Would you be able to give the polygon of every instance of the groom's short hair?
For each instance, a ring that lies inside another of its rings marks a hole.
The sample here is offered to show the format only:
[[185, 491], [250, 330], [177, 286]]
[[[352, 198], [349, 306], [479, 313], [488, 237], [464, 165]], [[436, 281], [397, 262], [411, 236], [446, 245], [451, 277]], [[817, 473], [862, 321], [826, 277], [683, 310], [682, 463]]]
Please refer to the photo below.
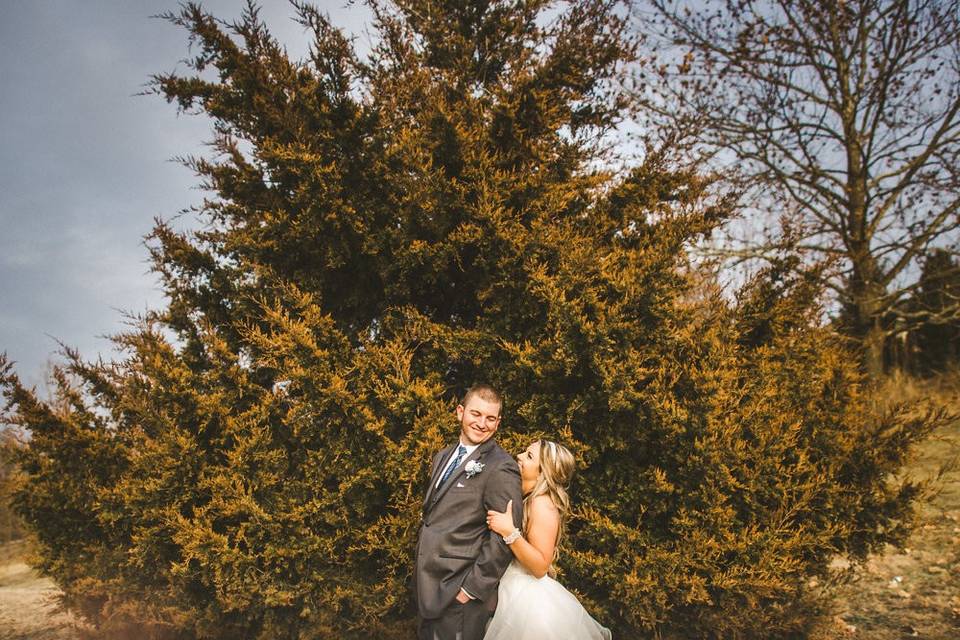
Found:
[[476, 383], [467, 389], [461, 400], [461, 405], [465, 407], [471, 398], [475, 395], [488, 402], [500, 404], [501, 410], [503, 402], [501, 395], [490, 385], [483, 383]]

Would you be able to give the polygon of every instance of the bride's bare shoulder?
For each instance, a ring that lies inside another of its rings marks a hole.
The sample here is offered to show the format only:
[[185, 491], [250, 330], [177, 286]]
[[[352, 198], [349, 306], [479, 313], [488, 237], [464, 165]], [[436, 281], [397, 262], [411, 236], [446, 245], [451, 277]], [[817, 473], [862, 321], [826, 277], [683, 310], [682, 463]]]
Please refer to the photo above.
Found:
[[551, 519], [559, 517], [559, 511], [550, 496], [545, 494], [541, 494], [531, 498], [530, 503], [530, 516], [536, 518], [538, 517]]

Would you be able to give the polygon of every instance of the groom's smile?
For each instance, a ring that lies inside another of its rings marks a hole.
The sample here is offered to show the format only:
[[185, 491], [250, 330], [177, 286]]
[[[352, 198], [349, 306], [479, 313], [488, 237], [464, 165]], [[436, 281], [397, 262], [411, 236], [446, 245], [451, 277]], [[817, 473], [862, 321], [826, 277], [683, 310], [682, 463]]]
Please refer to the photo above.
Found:
[[489, 439], [496, 431], [500, 422], [500, 403], [485, 400], [478, 395], [473, 395], [467, 401], [466, 406], [458, 405], [457, 410], [457, 417], [461, 424], [461, 442], [466, 445], [478, 445]]

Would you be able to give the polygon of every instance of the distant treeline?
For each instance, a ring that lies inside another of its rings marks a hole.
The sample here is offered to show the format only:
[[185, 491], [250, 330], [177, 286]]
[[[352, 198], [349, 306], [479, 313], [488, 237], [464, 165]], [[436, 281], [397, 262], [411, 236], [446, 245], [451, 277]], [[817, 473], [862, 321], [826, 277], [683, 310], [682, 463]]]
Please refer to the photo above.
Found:
[[888, 370], [899, 370], [913, 375], [928, 376], [960, 367], [960, 316], [950, 310], [955, 308], [960, 295], [960, 264], [946, 251], [937, 250], [931, 253], [925, 262], [921, 280], [923, 284], [903, 303], [904, 317], [917, 319], [912, 323], [891, 323], [885, 349], [885, 363]]

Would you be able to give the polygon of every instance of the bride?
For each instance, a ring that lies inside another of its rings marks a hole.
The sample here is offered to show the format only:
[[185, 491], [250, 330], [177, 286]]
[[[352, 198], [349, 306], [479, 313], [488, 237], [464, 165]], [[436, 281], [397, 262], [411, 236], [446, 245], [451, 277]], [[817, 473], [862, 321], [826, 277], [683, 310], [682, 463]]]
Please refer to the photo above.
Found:
[[487, 629], [483, 640], [610, 640], [611, 633], [592, 618], [575, 597], [554, 579], [553, 563], [556, 557], [570, 503], [567, 491], [576, 464], [571, 451], [550, 440], [537, 440], [518, 456], [524, 500], [522, 531], [515, 526], [512, 517], [512, 504], [508, 504], [505, 512], [488, 511], [487, 522], [490, 529], [502, 536], [512, 551], [514, 559], [501, 579], [498, 592], [498, 607]]

